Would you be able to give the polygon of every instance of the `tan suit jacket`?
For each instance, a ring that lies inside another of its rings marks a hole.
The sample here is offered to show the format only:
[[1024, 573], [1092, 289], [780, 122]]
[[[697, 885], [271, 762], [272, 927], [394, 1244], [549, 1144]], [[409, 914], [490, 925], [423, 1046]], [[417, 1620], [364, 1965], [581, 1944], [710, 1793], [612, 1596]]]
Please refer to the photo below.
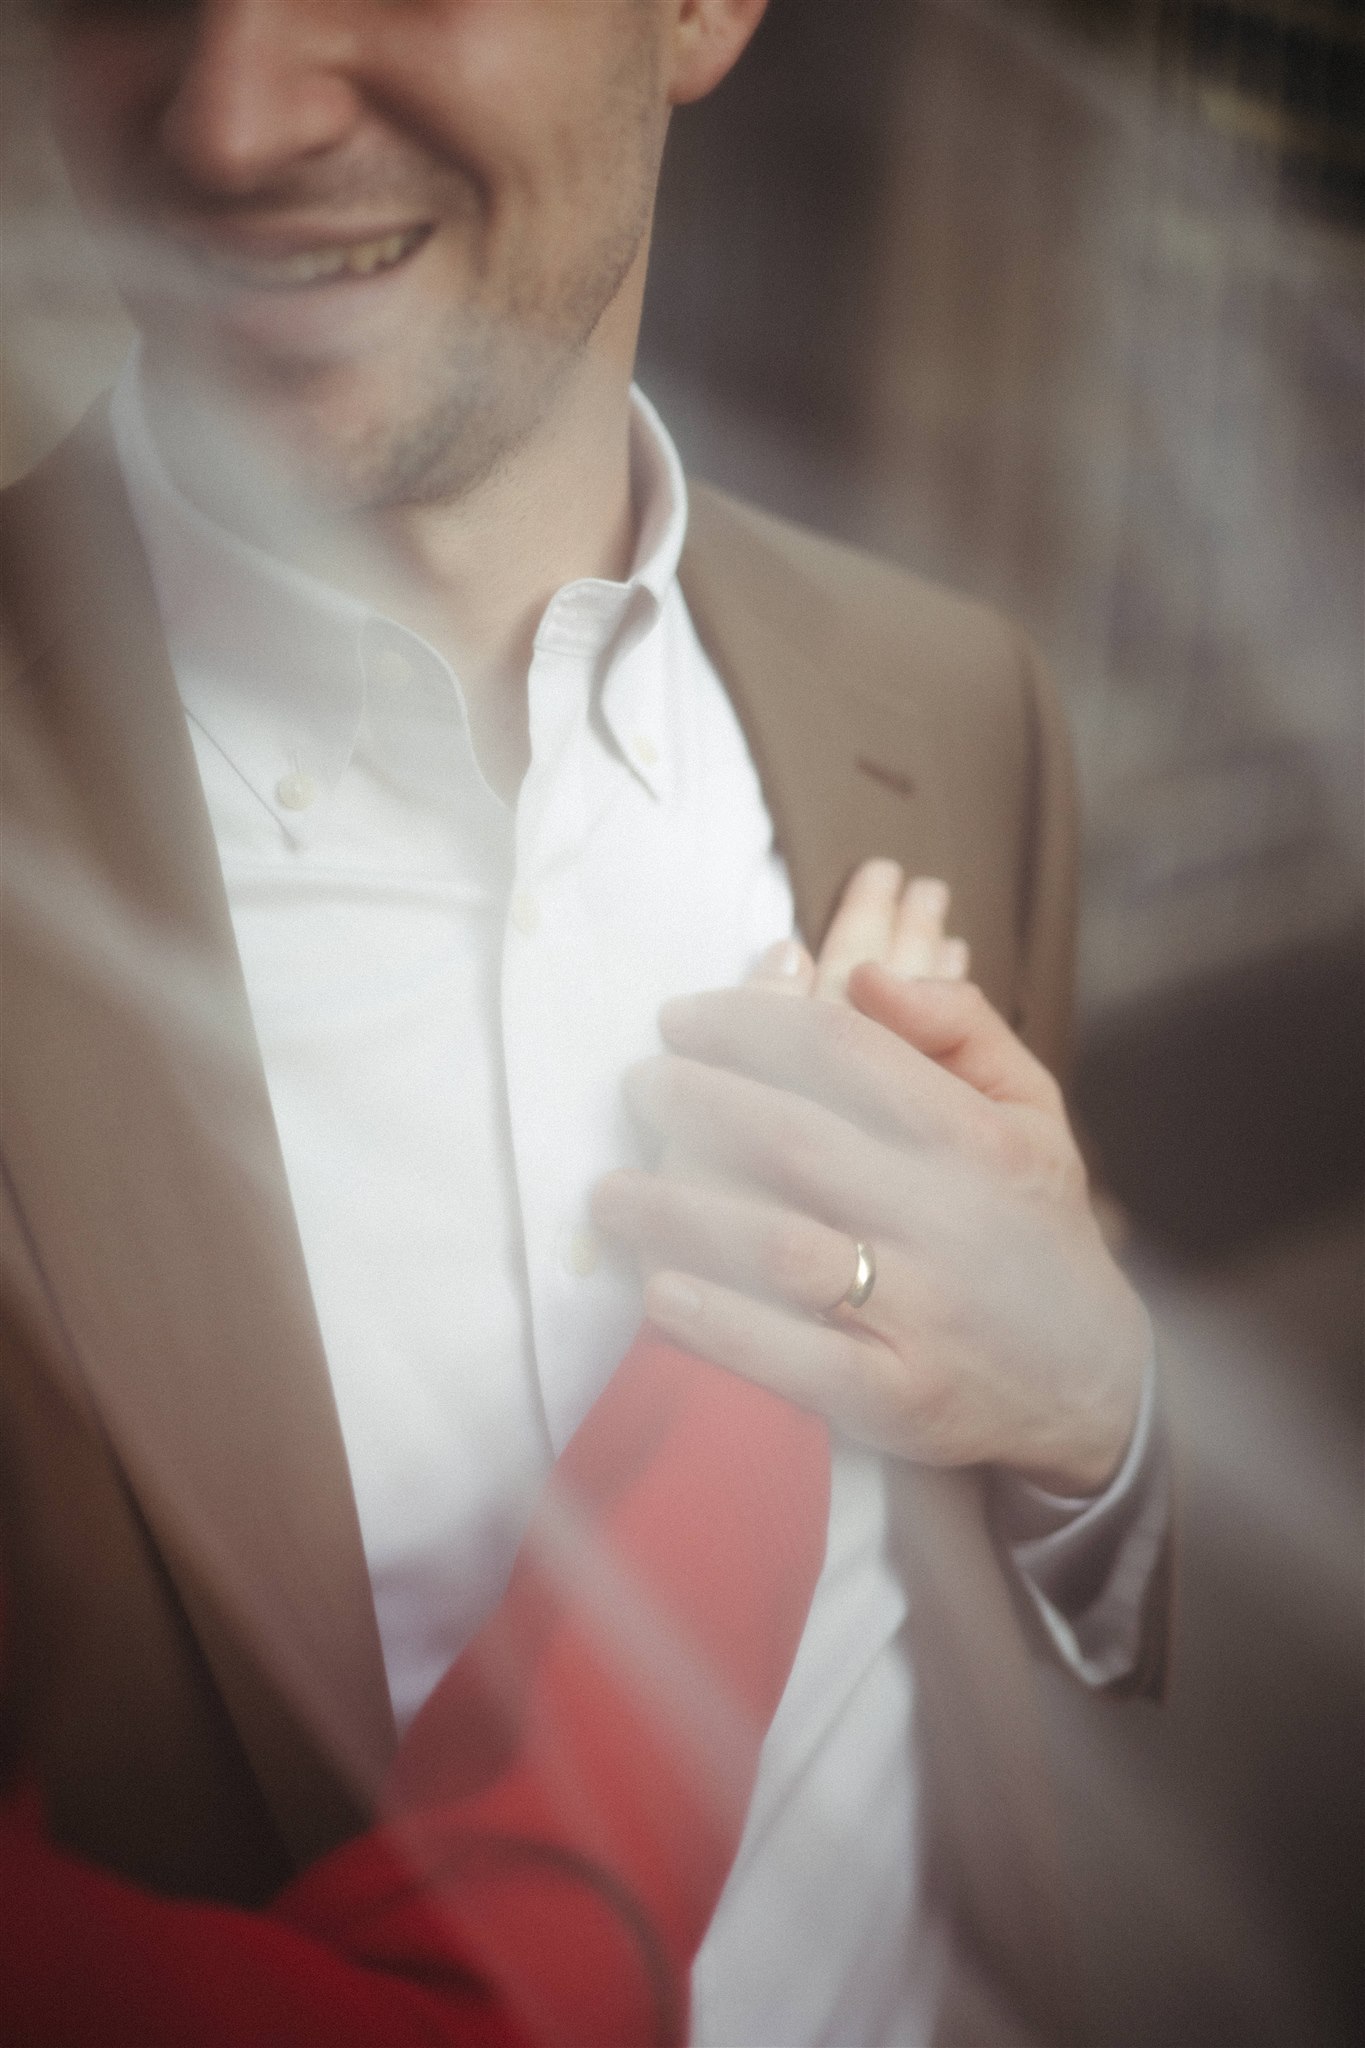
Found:
[[[172, 1893], [261, 1902], [294, 1869], [361, 1827], [395, 1740], [355, 1506], [211, 833], [181, 707], [102, 414], [0, 503], [5, 673], [5, 991], [0, 1148], [0, 1446], [15, 1655], [7, 1737], [36, 1762], [60, 1837], [107, 1866]], [[1062, 1056], [1070, 995], [1075, 861], [1067, 745], [1056, 706], [1026, 646], [988, 613], [698, 489], [681, 577], [689, 606], [749, 736], [808, 938], [817, 942], [850, 868], [874, 852], [946, 877], [984, 989], [1047, 1060]], [[1062, 2038], [1056, 1884], [1038, 1737], [1020, 1631], [986, 1532], [978, 1474], [903, 1472], [897, 1522], [913, 1587], [915, 1645], [935, 1827], [934, 1874], [953, 1909], [960, 1947], [941, 2037], [956, 2042]]]

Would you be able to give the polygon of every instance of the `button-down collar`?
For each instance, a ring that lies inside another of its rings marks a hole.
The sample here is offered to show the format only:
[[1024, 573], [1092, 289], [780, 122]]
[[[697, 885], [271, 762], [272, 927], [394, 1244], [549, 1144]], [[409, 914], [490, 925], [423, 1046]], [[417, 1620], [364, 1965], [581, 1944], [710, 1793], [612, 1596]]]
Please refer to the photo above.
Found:
[[[307, 844], [318, 813], [352, 759], [368, 711], [382, 716], [405, 681], [422, 672], [455, 680], [443, 659], [427, 642], [362, 601], [274, 558], [210, 520], [183, 496], [164, 468], [145, 420], [135, 356], [115, 389], [112, 424], [139, 528], [148, 544], [158, 602], [186, 710], [295, 843]], [[633, 390], [631, 426], [632, 490], [640, 514], [636, 555], [626, 581], [582, 578], [561, 588], [547, 605], [535, 638], [536, 653], [586, 664], [604, 728], [642, 784], [661, 799], [670, 787], [664, 660], [657, 645], [684, 541], [687, 513], [686, 484], [671, 440], [649, 401]]]

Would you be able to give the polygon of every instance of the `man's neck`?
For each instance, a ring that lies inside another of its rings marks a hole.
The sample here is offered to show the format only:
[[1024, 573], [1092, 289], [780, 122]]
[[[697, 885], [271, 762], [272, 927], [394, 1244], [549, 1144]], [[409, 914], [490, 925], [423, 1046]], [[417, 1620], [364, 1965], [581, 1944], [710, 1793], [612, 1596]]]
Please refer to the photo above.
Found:
[[589, 362], [549, 418], [478, 487], [457, 503], [393, 508], [372, 521], [379, 546], [369, 557], [394, 572], [384, 589], [364, 592], [440, 648], [460, 676], [479, 762], [494, 789], [511, 801], [529, 763], [528, 676], [536, 630], [550, 598], [566, 583], [587, 577], [624, 580], [633, 560], [638, 522], [631, 489], [629, 381]]
[[[178, 433], [176, 408], [153, 401], [148, 414], [164, 459], [180, 487], [212, 517], [270, 552], [368, 602], [418, 632], [445, 655], [460, 678], [479, 764], [493, 788], [513, 802], [529, 762], [528, 676], [536, 628], [550, 599], [565, 583], [587, 577], [624, 579], [633, 559], [638, 519], [632, 499], [630, 448], [630, 356], [624, 349], [593, 348], [575, 362], [534, 431], [504, 455], [488, 476], [456, 501], [406, 504], [335, 518], [302, 501], [283, 477], [271, 488], [260, 474], [269, 459], [259, 454], [247, 475], [234, 453], [242, 438]], [[204, 446], [213, 446], [217, 460], [202, 460]]]

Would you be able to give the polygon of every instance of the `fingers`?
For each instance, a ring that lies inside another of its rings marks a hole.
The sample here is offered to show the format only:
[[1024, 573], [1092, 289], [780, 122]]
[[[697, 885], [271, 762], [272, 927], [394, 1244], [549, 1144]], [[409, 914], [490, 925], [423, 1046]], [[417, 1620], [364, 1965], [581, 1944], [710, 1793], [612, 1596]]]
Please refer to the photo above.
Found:
[[653, 1276], [645, 1286], [646, 1315], [676, 1343], [823, 1415], [837, 1428], [856, 1439], [900, 1452], [911, 1448], [904, 1416], [913, 1404], [906, 1391], [907, 1370], [902, 1361], [881, 1341], [838, 1326], [811, 1320], [705, 1280], [666, 1270]]
[[934, 975], [945, 943], [945, 932], [949, 901], [949, 891], [946, 884], [934, 878], [917, 877], [908, 882], [898, 905], [889, 954], [883, 963], [893, 975], [908, 978]]
[[793, 1004], [778, 1000], [765, 988], [751, 987], [674, 1000], [659, 1013], [664, 1043], [689, 1059], [726, 1069], [823, 1104], [876, 1138], [917, 1142], [946, 1141], [950, 1136], [975, 1152], [990, 1141], [986, 1128], [994, 1113], [972, 1086], [936, 1065], [902, 1036], [842, 1004], [816, 1002]]
[[856, 1271], [856, 1243], [848, 1233], [773, 1203], [637, 1171], [621, 1171], [607, 1176], [593, 1192], [593, 1221], [602, 1232], [628, 1247], [644, 1273], [671, 1267], [817, 1317], [830, 1311], [851, 1285]]
[[950, 895], [945, 883], [930, 877], [916, 877], [906, 883], [902, 868], [894, 861], [879, 859], [863, 863], [848, 882], [820, 951], [815, 992], [828, 998], [842, 998], [850, 973], [862, 962], [875, 961], [899, 976], [963, 977], [968, 966], [965, 942], [944, 937]]
[[[924, 1205], [927, 1168], [924, 1158], [882, 1142], [818, 1102], [697, 1061], [665, 1056], [633, 1068], [625, 1079], [626, 1096], [633, 1110], [671, 1145], [674, 1175], [712, 1188], [718, 1182], [732, 1191], [758, 1192], [850, 1236], [900, 1235], [913, 1226]], [[816, 1008], [768, 998], [768, 1010]]]
[[873, 860], [863, 863], [849, 880], [821, 947], [817, 972], [817, 993], [830, 997], [842, 996], [850, 971], [860, 962], [870, 960], [885, 962], [890, 958], [895, 933], [904, 871], [892, 860]]
[[855, 1008], [988, 1098], [1062, 1114], [1061, 1096], [1055, 1081], [974, 985], [934, 981], [900, 981], [872, 963], [863, 963], [850, 978], [849, 997]]
[[750, 975], [746, 985], [763, 987], [778, 993], [806, 996], [813, 992], [816, 979], [816, 967], [809, 953], [793, 938], [772, 946], [763, 954]]

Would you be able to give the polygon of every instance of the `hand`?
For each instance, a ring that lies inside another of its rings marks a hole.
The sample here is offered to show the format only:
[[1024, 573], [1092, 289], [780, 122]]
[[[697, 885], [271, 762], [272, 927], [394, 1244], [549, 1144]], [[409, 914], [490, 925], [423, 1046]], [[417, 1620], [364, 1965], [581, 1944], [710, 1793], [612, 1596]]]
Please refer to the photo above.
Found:
[[[944, 934], [951, 893], [944, 882], [920, 876], [907, 882], [898, 864], [887, 859], [864, 862], [849, 881], [813, 968], [801, 947], [790, 949], [807, 963], [804, 970], [788, 971], [787, 982], [828, 999], [845, 998], [851, 973], [862, 963], [877, 963], [899, 979], [928, 978], [962, 981], [968, 972], [969, 950], [964, 940]], [[777, 981], [770, 956], [754, 979]]]
[[[598, 1226], [630, 1246], [646, 1275], [645, 1311], [673, 1339], [824, 1414], [847, 1434], [888, 1452], [936, 1464], [995, 1462], [1071, 1496], [1099, 1491], [1118, 1466], [1134, 1425], [1148, 1340], [1144, 1311], [1111, 1258], [1088, 1204], [1085, 1174], [1055, 1082], [972, 986], [952, 979], [904, 979], [881, 962], [905, 963], [917, 944], [933, 971], [963, 963], [941, 934], [946, 892], [915, 882], [901, 895], [899, 870], [874, 862], [856, 876], [817, 967], [798, 953], [747, 987], [670, 1002], [660, 1016], [668, 1053], [633, 1070], [626, 1085], [633, 1106], [667, 1143], [663, 1170], [610, 1175], [594, 1197]], [[837, 1305], [853, 1279], [857, 1240], [872, 1245], [878, 1273], [871, 1296], [857, 1315]], [[821, 984], [846, 987], [848, 1001], [791, 999]]]

